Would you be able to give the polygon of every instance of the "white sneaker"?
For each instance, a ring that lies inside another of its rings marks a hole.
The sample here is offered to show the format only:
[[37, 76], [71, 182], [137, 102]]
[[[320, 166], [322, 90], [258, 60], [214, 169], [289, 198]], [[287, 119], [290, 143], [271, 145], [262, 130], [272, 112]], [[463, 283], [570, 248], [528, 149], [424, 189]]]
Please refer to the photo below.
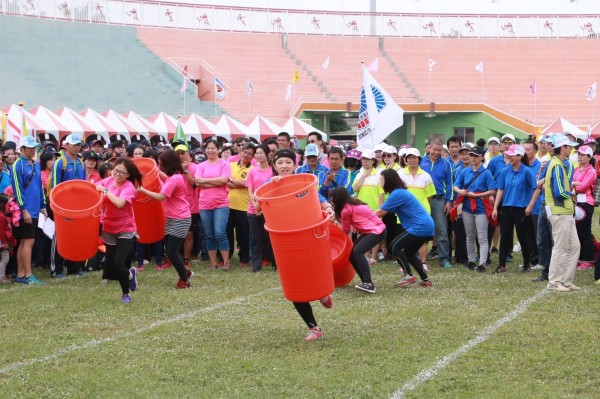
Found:
[[429, 269], [427, 265], [428, 264], [423, 263], [423, 265], [422, 265], [425, 272], [425, 273], [429, 273]]
[[521, 251], [521, 247], [520, 243], [516, 243], [518, 244], [514, 245], [513, 250], [513, 252], [519, 252]]
[[537, 265], [531, 265], [531, 270], [542, 270], [544, 269], [543, 265], [539, 264], [535, 264]]
[[384, 254], [381, 252], [379, 252], [377, 256], [378, 261], [383, 261], [385, 258]]
[[376, 262], [373, 258], [372, 258], [367, 258], [368, 265], [371, 266], [377, 263]]

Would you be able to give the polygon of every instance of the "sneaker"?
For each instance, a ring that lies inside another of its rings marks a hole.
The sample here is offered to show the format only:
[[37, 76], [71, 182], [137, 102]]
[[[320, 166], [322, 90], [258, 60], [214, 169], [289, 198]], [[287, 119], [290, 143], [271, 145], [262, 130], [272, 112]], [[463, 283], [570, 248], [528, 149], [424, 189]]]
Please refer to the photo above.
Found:
[[441, 263], [441, 267], [445, 269], [448, 269], [453, 267], [452, 263], [451, 262], [447, 260], [443, 260]]
[[121, 298], [121, 302], [124, 304], [128, 304], [132, 302], [132, 297], [128, 294], [123, 294]]
[[62, 279], [66, 277], [65, 276], [64, 273], [58, 273], [53, 276], [53, 277], [58, 279]]
[[27, 285], [31, 283], [30, 282], [27, 278], [23, 277], [20, 277], [16, 276], [15, 279], [15, 283]]
[[395, 287], [407, 287], [413, 284], [417, 281], [417, 278], [415, 276], [407, 275], [401, 279], [401, 280], [396, 283], [395, 282]]
[[580, 270], [584, 270], [589, 269], [594, 267], [594, 265], [590, 262], [583, 261], [585, 262], [579, 262], [577, 268]]
[[496, 247], [492, 247], [491, 250], [491, 254], [498, 254], [498, 249]]
[[210, 267], [211, 270], [217, 270], [218, 268], [216, 264], [211, 264]]
[[[429, 273], [430, 271], [426, 263], [423, 263], [422, 265], [425, 272], [425, 273]], [[402, 271], [403, 273], [403, 270]]]
[[431, 281], [429, 280], [420, 280], [416, 285], [420, 287], [432, 287], [433, 285]]
[[189, 281], [193, 276], [194, 278], [195, 274], [195, 273], [190, 270], [186, 270], [186, 276]]
[[539, 264], [534, 264], [536, 265], [531, 265], [531, 270], [543, 270], [543, 265]]
[[103, 284], [109, 284], [110, 280], [106, 279], [102, 279], [101, 282]]
[[531, 271], [531, 267], [529, 265], [525, 266], [526, 265], [520, 265], [520, 268], [521, 272], [526, 273], [532, 272]]
[[333, 300], [330, 294], [328, 296], [319, 300], [322, 305], [326, 308], [332, 308], [333, 306]]
[[367, 258], [368, 265], [371, 266], [375, 264], [376, 264], [376, 263], [375, 259], [371, 258]]
[[143, 261], [143, 265], [149, 264], [150, 263], [149, 260], [145, 259]]
[[517, 243], [517, 244], [513, 246], [513, 252], [519, 252], [521, 251], [521, 247], [520, 243]]
[[171, 262], [169, 259], [165, 259], [167, 260], [163, 263], [162, 267], [165, 269], [171, 267], [172, 267], [172, 263]]
[[384, 254], [380, 251], [379, 253], [378, 251], [377, 260], [379, 261], [383, 261], [385, 258]]
[[311, 327], [308, 334], [304, 339], [304, 341], [311, 342], [309, 341], [314, 341], [320, 339], [322, 339], [324, 335], [322, 331], [319, 327]]
[[161, 271], [166, 269], [166, 267], [165, 266], [161, 264], [157, 264], [155, 268], [155, 270]]
[[438, 257], [437, 248], [432, 248], [427, 255], [427, 259], [429, 260], [434, 259]]
[[568, 288], [562, 285], [559, 284], [554, 286], [549, 286], [548, 285], [547, 290], [557, 292], [568, 292], [572, 291]]
[[129, 283], [129, 288], [132, 292], [136, 291], [138, 285], [137, 278], [137, 271], [135, 267], [131, 267], [129, 271], [130, 272]]
[[479, 265], [478, 267], [477, 265], [476, 271], [478, 272], [485, 273], [486, 271], [486, 266], [484, 265]]
[[511, 263], [512, 263], [513, 259], [514, 258], [510, 255], [509, 254], [506, 258], [506, 262]]
[[190, 266], [189, 261], [187, 258], [184, 258], [184, 268], [185, 266], [186, 270], [190, 270]]
[[565, 284], [563, 283], [562, 285], [567, 288], [571, 290], [572, 291], [580, 291], [582, 288], [573, 284], [574, 283], [569, 283]]
[[371, 283], [363, 283], [358, 285], [357, 286], [356, 284], [355, 289], [366, 292], [371, 293], [375, 293], [376, 291], [375, 286]]
[[541, 276], [538, 277], [533, 279], [532, 278], [532, 282], [547, 282], [548, 280], [548, 278], [545, 278]]
[[495, 269], [494, 274], [498, 274], [503, 273], [508, 271], [509, 270], [505, 267], [507, 266], [499, 266]]
[[86, 272], [82, 270], [78, 270], [80, 271], [77, 271], [76, 275], [79, 277], [81, 277], [85, 275], [86, 273]]
[[476, 264], [473, 262], [468, 262], [467, 266], [468, 270], [473, 271], [476, 269]]
[[30, 284], [42, 286], [46, 284], [45, 283], [36, 278], [33, 274], [28, 277], [27, 278]]
[[0, 277], [0, 284], [4, 283], [8, 283], [12, 282], [11, 279], [7, 279], [6, 277]]
[[191, 287], [191, 285], [189, 281], [185, 282], [181, 280], [179, 280], [176, 285], [176, 288], [179, 289], [186, 289]]
[[223, 263], [220, 268], [221, 268], [222, 271], [229, 271], [230, 269], [230, 263], [225, 264]]
[[266, 267], [270, 265], [270, 261], [266, 260], [263, 260], [261, 264], [262, 267]]

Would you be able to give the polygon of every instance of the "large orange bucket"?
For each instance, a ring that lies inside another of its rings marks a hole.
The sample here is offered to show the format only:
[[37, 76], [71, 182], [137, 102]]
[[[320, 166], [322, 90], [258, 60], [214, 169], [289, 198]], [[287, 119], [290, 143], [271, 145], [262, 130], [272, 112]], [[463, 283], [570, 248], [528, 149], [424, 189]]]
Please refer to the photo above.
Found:
[[53, 188], [50, 194], [50, 205], [54, 213], [56, 233], [57, 252], [65, 259], [73, 261], [84, 261], [97, 254], [98, 247], [99, 229], [102, 197], [93, 183], [81, 180], [70, 180], [59, 184]]
[[[149, 244], [157, 242], [164, 238], [164, 232], [166, 220], [161, 202], [152, 199], [144, 194], [138, 193], [137, 198], [133, 205], [135, 221], [139, 238], [138, 242], [145, 244]], [[150, 191], [157, 192], [160, 190], [161, 186], [158, 167], [153, 158], [134, 158], [133, 160], [142, 175], [142, 186]]]
[[281, 181], [277, 182], [272, 181], [265, 184], [260, 187], [255, 191], [255, 195], [260, 203], [261, 208], [265, 218], [266, 224], [272, 229], [276, 230], [299, 229], [315, 225], [322, 222], [322, 213], [318, 197], [317, 188], [318, 179], [314, 175], [303, 173], [284, 177]]
[[306, 228], [286, 231], [276, 230], [266, 225], [265, 228], [269, 233], [285, 298], [291, 301], [300, 302], [309, 302], [323, 298], [330, 294], [335, 289], [329, 244], [329, 216], [322, 211], [320, 222]]
[[330, 227], [330, 249], [334, 278], [335, 287], [342, 287], [348, 285], [355, 277], [356, 273], [349, 259], [353, 246], [350, 236], [346, 234], [336, 225], [332, 224]]

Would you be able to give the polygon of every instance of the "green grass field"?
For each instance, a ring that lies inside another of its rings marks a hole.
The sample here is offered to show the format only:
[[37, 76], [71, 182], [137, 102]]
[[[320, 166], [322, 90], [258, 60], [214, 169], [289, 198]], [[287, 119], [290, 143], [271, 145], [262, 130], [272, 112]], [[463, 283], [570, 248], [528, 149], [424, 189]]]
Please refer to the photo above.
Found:
[[372, 266], [378, 293], [371, 295], [354, 290], [353, 285], [335, 290], [333, 310], [313, 302], [316, 316], [325, 333], [325, 339], [310, 343], [302, 342], [307, 330], [291, 303], [283, 298], [278, 276], [269, 270], [255, 274], [235, 266], [231, 272], [210, 271], [206, 262], [192, 264], [196, 273], [190, 290], [175, 290], [176, 274], [174, 270], [156, 271], [149, 267], [139, 276], [140, 286], [131, 305], [121, 305], [119, 283], [101, 284], [99, 273], [48, 282], [42, 287], [5, 284], [0, 287], [2, 306], [0, 324], [0, 398], [377, 398], [398, 397], [421, 398], [591, 398], [600, 396], [597, 329], [600, 324], [600, 313], [596, 307], [599, 287], [593, 284], [593, 270], [577, 271], [575, 283], [584, 289], [576, 293], [545, 293], [544, 284], [530, 282], [538, 274], [517, 273], [518, 257], [505, 275], [479, 274], [460, 267], [442, 271], [435, 261], [430, 264], [434, 288], [393, 288], [399, 277], [397, 264], [389, 262]]

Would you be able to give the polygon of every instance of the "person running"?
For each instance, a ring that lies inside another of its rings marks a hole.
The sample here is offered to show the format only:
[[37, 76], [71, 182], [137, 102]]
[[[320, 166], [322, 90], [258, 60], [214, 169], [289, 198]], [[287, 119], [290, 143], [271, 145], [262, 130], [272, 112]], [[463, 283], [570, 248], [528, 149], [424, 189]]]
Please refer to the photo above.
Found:
[[[374, 213], [381, 218], [390, 212], [395, 213], [400, 220], [404, 230], [390, 243], [390, 250], [393, 256], [405, 271], [405, 276], [394, 285], [397, 287], [408, 287], [415, 284], [419, 286], [428, 287], [433, 285], [429, 279], [417, 254], [423, 244], [433, 239], [434, 229], [434, 222], [432, 218], [414, 195], [407, 191], [407, 187], [396, 171], [388, 168], [381, 173], [381, 184], [384, 192], [390, 194], [383, 205]], [[417, 278], [412, 275], [410, 264], [414, 267], [421, 279], [417, 283]]]
[[336, 218], [340, 223], [342, 229], [347, 235], [353, 229], [361, 234], [354, 244], [349, 260], [361, 280], [361, 284], [354, 287], [362, 291], [374, 294], [376, 290], [372, 280], [369, 264], [364, 254], [384, 239], [386, 235], [386, 230], [385, 225], [365, 203], [350, 195], [345, 187], [337, 187], [331, 192], [330, 199], [334, 209]]
[[[276, 174], [271, 180], [276, 183], [280, 182], [285, 177], [294, 174], [296, 158], [295, 152], [289, 149], [281, 149], [276, 152], [274, 156], [274, 170]], [[295, 308], [309, 329], [309, 334], [303, 339], [306, 341], [312, 341], [320, 339], [324, 336], [323, 332], [318, 325], [311, 306], [310, 302], [293, 302]], [[319, 195], [319, 199], [322, 209], [326, 211], [332, 218], [334, 215], [333, 208], [323, 197]], [[328, 295], [320, 300], [321, 304], [327, 308], [333, 308], [333, 299]], [[278, 264], [279, 267], [285, 267], [285, 265]]]
[[122, 292], [121, 302], [128, 305], [132, 300], [130, 293], [137, 289], [137, 270], [133, 267], [127, 268], [131, 260], [131, 253], [135, 242], [136, 232], [136, 225], [134, 216], [133, 203], [137, 196], [136, 188], [141, 186], [142, 176], [136, 165], [128, 158], [122, 157], [117, 159], [113, 172], [113, 176], [102, 180], [96, 186], [97, 190], [103, 194], [103, 222], [101, 235], [106, 247], [104, 266], [109, 274], [113, 274], [118, 277]]
[[191, 286], [189, 279], [193, 276], [193, 272], [186, 270], [181, 252], [185, 238], [189, 230], [191, 223], [191, 214], [189, 204], [187, 200], [187, 191], [182, 162], [178, 154], [172, 150], [166, 150], [161, 153], [159, 157], [159, 165], [160, 169], [167, 177], [163, 184], [160, 192], [152, 192], [142, 187], [138, 187], [138, 191], [157, 201], [162, 201], [163, 208], [166, 219], [165, 232], [165, 250], [167, 255], [178, 273], [179, 279], [176, 285], [177, 289], [185, 289]]

